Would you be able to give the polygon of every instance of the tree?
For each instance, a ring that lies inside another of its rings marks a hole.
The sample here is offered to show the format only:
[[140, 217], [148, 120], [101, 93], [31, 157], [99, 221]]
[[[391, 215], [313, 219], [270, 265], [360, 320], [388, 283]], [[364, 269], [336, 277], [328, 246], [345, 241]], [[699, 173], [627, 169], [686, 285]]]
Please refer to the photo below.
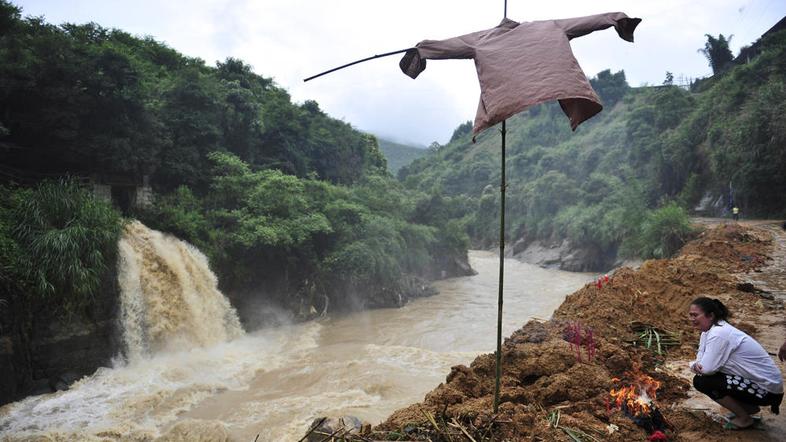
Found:
[[630, 88], [626, 80], [624, 70], [612, 74], [610, 70], [606, 70], [599, 72], [595, 78], [590, 79], [590, 83], [603, 101], [606, 106], [611, 107], [621, 99]]
[[18, 7], [4, 0], [0, 0], [0, 36], [5, 35], [9, 29], [17, 23], [21, 17], [21, 9]]
[[666, 71], [665, 79], [663, 83], [663, 85], [673, 85], [673, 83], [674, 77], [672, 72]]
[[227, 117], [227, 112], [222, 107], [223, 91], [220, 86], [198, 68], [191, 68], [181, 72], [169, 89], [163, 93], [163, 103], [160, 113], [162, 121], [167, 130], [168, 143], [161, 151], [158, 170], [154, 178], [154, 183], [164, 189], [173, 189], [180, 185], [186, 185], [194, 189], [203, 189], [208, 185], [205, 173], [208, 169], [207, 154], [222, 147], [222, 117]]
[[704, 48], [697, 51], [701, 53], [706, 57], [713, 71], [713, 74], [717, 74], [726, 69], [728, 64], [732, 62], [733, 56], [729, 46], [733, 35], [730, 35], [727, 40], [722, 33], [716, 38], [709, 34], [705, 34], [707, 41]]
[[462, 138], [469, 135], [472, 131], [473, 125], [472, 121], [468, 120], [457, 127], [454, 131], [451, 137], [450, 142], [454, 142], [454, 141]]

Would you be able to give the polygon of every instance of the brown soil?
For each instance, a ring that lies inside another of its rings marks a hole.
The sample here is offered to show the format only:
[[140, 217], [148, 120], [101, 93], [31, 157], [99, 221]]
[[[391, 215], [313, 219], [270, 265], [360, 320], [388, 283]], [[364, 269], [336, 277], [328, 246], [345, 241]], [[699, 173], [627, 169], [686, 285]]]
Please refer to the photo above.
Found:
[[[601, 289], [590, 283], [567, 298], [549, 321], [530, 321], [504, 341], [499, 414], [492, 415], [495, 372], [494, 354], [481, 355], [468, 366], [453, 367], [445, 382], [426, 395], [424, 401], [397, 411], [365, 437], [384, 439], [400, 436], [400, 440], [467, 440], [464, 430], [476, 440], [574, 440], [571, 434], [582, 440], [646, 440], [648, 433], [620, 411], [609, 406], [609, 390], [621, 386], [611, 378], [629, 379], [626, 373], [635, 368], [661, 382], [655, 403], [670, 426], [666, 433], [670, 440], [730, 440], [753, 441], [778, 440], [785, 430], [782, 418], [764, 412], [764, 422], [758, 430], [736, 431], [723, 430], [717, 421], [719, 409], [693, 393], [686, 364], [694, 355], [699, 336], [686, 320], [689, 303], [700, 294], [719, 298], [731, 309], [735, 325], [756, 337], [770, 351], [776, 351], [784, 336], [783, 305], [779, 295], [773, 300], [762, 297], [761, 291], [786, 287], [782, 266], [786, 258], [786, 234], [771, 226], [745, 226], [730, 224], [708, 228], [674, 259], [646, 261], [638, 270], [621, 267]], [[643, 326], [654, 327], [664, 339], [672, 339], [677, 343], [660, 354], [637, 339]], [[583, 331], [581, 362], [570, 342], [572, 328], [579, 324]], [[597, 352], [589, 362], [585, 347], [593, 340]], [[588, 328], [594, 332], [591, 339], [585, 334]]]

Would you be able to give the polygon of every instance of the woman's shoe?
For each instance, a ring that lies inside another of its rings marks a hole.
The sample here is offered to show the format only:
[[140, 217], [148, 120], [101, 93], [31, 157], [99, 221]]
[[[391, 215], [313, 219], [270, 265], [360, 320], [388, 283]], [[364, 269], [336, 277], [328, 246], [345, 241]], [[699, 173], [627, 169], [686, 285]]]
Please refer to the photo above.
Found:
[[[723, 417], [726, 421], [730, 421], [736, 418], [736, 414], [734, 413], [730, 413], [723, 415]], [[751, 415], [750, 417], [755, 420], [760, 421], [762, 418], [762, 416], [758, 414], [756, 415]]]
[[749, 429], [753, 427], [759, 423], [760, 419], [753, 419], [751, 423], [749, 425], [745, 426], [739, 426], [731, 422], [726, 422], [723, 426], [724, 429], [729, 430], [742, 430]]

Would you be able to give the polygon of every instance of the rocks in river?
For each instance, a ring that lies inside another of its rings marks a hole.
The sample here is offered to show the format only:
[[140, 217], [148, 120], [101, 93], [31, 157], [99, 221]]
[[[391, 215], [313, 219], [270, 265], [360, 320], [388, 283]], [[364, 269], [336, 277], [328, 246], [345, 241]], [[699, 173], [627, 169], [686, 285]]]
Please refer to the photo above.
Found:
[[469, 276], [475, 275], [478, 273], [473, 269], [472, 269], [465, 254], [464, 256], [460, 257], [455, 257], [453, 260], [453, 264], [452, 273], [448, 274], [445, 271], [445, 276], [442, 277]]
[[513, 257], [520, 261], [541, 266], [545, 268], [557, 268], [561, 270], [582, 272], [591, 271], [605, 271], [615, 266], [616, 256], [616, 250], [603, 250], [592, 247], [575, 247], [568, 239], [560, 242], [546, 242], [538, 240], [532, 241], [522, 238], [515, 242], [511, 248]]
[[321, 417], [314, 419], [309, 428], [309, 432], [305, 442], [318, 442], [331, 439], [331, 436], [338, 437], [349, 434], [365, 434], [370, 431], [371, 425], [362, 421], [358, 417], [346, 415], [337, 418], [333, 417]]
[[511, 248], [514, 257], [518, 260], [548, 268], [554, 268], [559, 267], [561, 261], [561, 257], [568, 249], [567, 241], [563, 241], [563, 243], [559, 244], [548, 245], [540, 241], [527, 241], [524, 237], [515, 242]]
[[52, 377], [49, 379], [48, 384], [52, 391], [65, 391], [69, 389], [71, 385], [82, 377], [82, 376], [77, 373], [69, 371]]

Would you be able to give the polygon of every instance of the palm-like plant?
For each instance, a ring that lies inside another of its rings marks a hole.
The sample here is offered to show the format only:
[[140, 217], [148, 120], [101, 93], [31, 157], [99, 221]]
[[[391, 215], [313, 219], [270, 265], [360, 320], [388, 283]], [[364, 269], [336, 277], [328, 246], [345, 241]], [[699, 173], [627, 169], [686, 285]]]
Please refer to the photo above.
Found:
[[64, 179], [56, 181], [45, 181], [34, 189], [18, 191], [15, 204], [13, 234], [29, 261], [22, 272], [36, 295], [46, 298], [55, 297], [66, 311], [72, 312], [88, 303], [99, 286], [109, 258], [114, 255], [121, 226], [121, 217], [108, 203], [95, 199], [87, 190], [83, 189], [73, 180]]
[[710, 64], [714, 74], [716, 74], [723, 71], [733, 59], [733, 55], [729, 47], [733, 35], [729, 35], [728, 40], [723, 34], [719, 34], [717, 39], [709, 34], [705, 34], [707, 41], [704, 48], [697, 50], [701, 53], [704, 54]]

